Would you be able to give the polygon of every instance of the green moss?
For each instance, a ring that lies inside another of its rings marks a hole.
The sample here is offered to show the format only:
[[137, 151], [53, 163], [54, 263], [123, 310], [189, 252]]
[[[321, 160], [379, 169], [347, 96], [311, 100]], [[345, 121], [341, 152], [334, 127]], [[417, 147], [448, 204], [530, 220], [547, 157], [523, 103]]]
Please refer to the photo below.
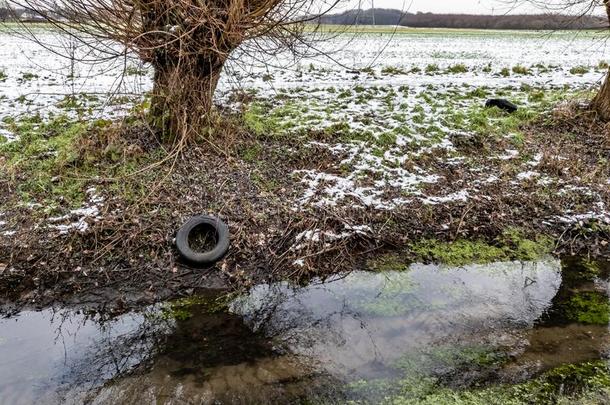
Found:
[[410, 245], [411, 250], [418, 260], [441, 263], [453, 266], [462, 266], [473, 263], [483, 264], [498, 261], [516, 260], [527, 261], [535, 260], [552, 252], [554, 244], [551, 238], [544, 236], [538, 236], [534, 239], [528, 239], [522, 231], [510, 227], [491, 243], [481, 240], [457, 240], [453, 242], [440, 242], [436, 240], [429, 239]]
[[504, 363], [509, 359], [505, 353], [496, 351], [489, 347], [477, 345], [471, 346], [463, 346], [443, 345], [424, 349], [422, 352], [413, 352], [400, 358], [394, 366], [409, 375], [432, 375], [441, 369], [445, 374], [460, 370], [467, 368], [477, 368], [479, 369], [499, 365]]
[[217, 297], [195, 296], [180, 299], [163, 305], [161, 309], [161, 317], [166, 319], [183, 320], [190, 319], [193, 315], [194, 311], [210, 313], [215, 313], [222, 312], [227, 310], [227, 306], [232, 296], [229, 294]]
[[309, 110], [291, 102], [286, 102], [279, 107], [275, 108], [268, 103], [262, 102], [257, 102], [250, 105], [248, 109], [243, 115], [243, 120], [246, 127], [256, 136], [264, 139], [267, 138], [277, 139], [288, 135], [289, 131], [304, 121], [305, 114]]
[[399, 383], [401, 387], [400, 393], [387, 395], [376, 403], [398, 405], [413, 405], [417, 404], [432, 405], [466, 404], [471, 405], [505, 405], [538, 404], [542, 405], [569, 404], [606, 404], [610, 399], [610, 374], [607, 364], [601, 361], [572, 365], [561, 366], [527, 382], [513, 385], [496, 385], [484, 388], [475, 388], [460, 390], [452, 389], [441, 386], [436, 379], [425, 377], [405, 379]]
[[240, 155], [245, 162], [252, 163], [256, 163], [259, 159], [263, 151], [261, 144], [254, 144], [243, 147], [240, 151]]
[[395, 253], [389, 253], [374, 258], [374, 259], [367, 261], [367, 267], [374, 271], [380, 272], [397, 271], [407, 271], [409, 268], [409, 263], [407, 259], [402, 255]]
[[508, 257], [523, 261], [533, 261], [551, 253], [553, 250], [555, 245], [553, 239], [544, 235], [537, 235], [533, 240], [526, 237], [525, 233], [517, 228], [507, 228], [498, 239], [497, 237], [499, 245], [503, 247]]
[[482, 241], [475, 241], [459, 240], [449, 243], [440, 242], [435, 240], [424, 240], [410, 246], [411, 251], [415, 254], [418, 259], [426, 261], [438, 262], [452, 266], [462, 266], [474, 263], [487, 263], [495, 261], [507, 260], [505, 250], [488, 244]]

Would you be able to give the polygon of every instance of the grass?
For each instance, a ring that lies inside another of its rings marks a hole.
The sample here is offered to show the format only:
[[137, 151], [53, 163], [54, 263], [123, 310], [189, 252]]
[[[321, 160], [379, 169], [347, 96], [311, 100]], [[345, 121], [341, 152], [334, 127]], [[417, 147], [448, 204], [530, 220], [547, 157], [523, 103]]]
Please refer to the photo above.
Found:
[[517, 65], [512, 68], [512, 72], [516, 74], [524, 75], [528, 75], [532, 74], [531, 69], [521, 65]]
[[[89, 181], [95, 177], [112, 178], [120, 178], [138, 170], [147, 161], [154, 161], [159, 156], [140, 153], [127, 154], [118, 139], [111, 141], [101, 150], [93, 145], [92, 134], [105, 133], [112, 137], [111, 122], [104, 120], [85, 122], [61, 115], [46, 121], [39, 116], [34, 116], [17, 121], [9, 119], [5, 121], [10, 131], [17, 135], [17, 141], [0, 145], [0, 158], [1, 169], [11, 177], [17, 176], [22, 179], [17, 182], [16, 193], [24, 205], [34, 201], [42, 204], [46, 213], [51, 214], [61, 206], [73, 208], [80, 208], [87, 198], [86, 191]], [[143, 177], [130, 182], [120, 181], [112, 182], [108, 187], [129, 201], [135, 201], [147, 190]]]
[[450, 65], [447, 69], [447, 72], [454, 74], [456, 74], [465, 73], [469, 71], [469, 69], [466, 65], [462, 64], [456, 64], [451, 66]]
[[407, 73], [401, 68], [390, 66], [385, 66], [381, 71], [382, 74], [387, 75], [399, 75]]
[[574, 75], [583, 75], [587, 73], [589, 73], [590, 69], [588, 67], [584, 66], [575, 66], [570, 69], [570, 73]]

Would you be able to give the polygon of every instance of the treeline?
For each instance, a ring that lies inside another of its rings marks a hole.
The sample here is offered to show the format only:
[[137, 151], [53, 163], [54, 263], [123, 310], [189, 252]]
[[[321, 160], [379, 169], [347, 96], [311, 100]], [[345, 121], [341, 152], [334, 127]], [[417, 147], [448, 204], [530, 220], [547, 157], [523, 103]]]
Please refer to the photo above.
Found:
[[350, 25], [393, 25], [424, 28], [449, 28], [482, 29], [522, 29], [535, 30], [596, 29], [608, 27], [608, 20], [604, 17], [588, 15], [584, 16], [571, 16], [558, 14], [518, 15], [500, 15], [496, 16], [486, 15], [452, 14], [415, 13], [404, 13], [398, 10], [386, 9], [371, 9], [367, 10], [352, 10], [337, 14], [323, 16], [318, 19], [319, 23], [327, 24]]

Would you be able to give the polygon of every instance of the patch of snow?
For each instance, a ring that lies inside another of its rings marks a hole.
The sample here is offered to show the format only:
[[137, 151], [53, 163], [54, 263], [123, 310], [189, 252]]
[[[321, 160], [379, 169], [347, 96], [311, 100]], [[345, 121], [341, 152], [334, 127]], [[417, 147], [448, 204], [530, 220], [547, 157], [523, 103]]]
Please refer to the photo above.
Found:
[[463, 190], [446, 196], [438, 197], [427, 197], [421, 199], [424, 204], [431, 205], [454, 202], [459, 201], [463, 201], [463, 202], [467, 201], [470, 196], [467, 190]]
[[[103, 197], [96, 194], [96, 188], [91, 188], [86, 191], [88, 195], [88, 201], [84, 207], [70, 211], [68, 214], [58, 217], [54, 217], [47, 219], [51, 224], [48, 228], [58, 230], [60, 234], [67, 234], [73, 231], [83, 233], [89, 229], [89, 222], [94, 221], [95, 222], [101, 220], [100, 209], [104, 201]], [[58, 223], [64, 222], [64, 224], [60, 224]]]
[[538, 167], [541, 162], [544, 156], [543, 153], [539, 153], [535, 155], [531, 161], [526, 164], [530, 166], [533, 167]]
[[498, 159], [503, 160], [509, 160], [517, 158], [519, 155], [519, 151], [517, 150], [512, 150], [510, 149], [505, 151], [506, 153], [506, 155], [498, 156]]
[[531, 179], [540, 175], [541, 174], [535, 171], [527, 171], [525, 172], [524, 172], [517, 174], [517, 179], [522, 180], [526, 180]]

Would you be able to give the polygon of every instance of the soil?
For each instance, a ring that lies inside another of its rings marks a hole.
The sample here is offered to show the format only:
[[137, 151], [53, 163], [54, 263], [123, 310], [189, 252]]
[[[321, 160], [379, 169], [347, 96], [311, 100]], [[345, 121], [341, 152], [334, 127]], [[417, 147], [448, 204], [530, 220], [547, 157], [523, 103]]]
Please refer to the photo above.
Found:
[[[132, 307], [188, 295], [199, 289], [243, 290], [260, 283], [281, 280], [302, 283], [314, 277], [323, 277], [365, 266], [368, 260], [386, 252], [400, 250], [413, 260], [422, 259], [409, 252], [408, 245], [426, 238], [449, 242], [459, 239], [493, 241], [508, 228], [520, 228], [527, 236], [548, 235], [556, 241], [555, 254], [576, 254], [610, 258], [610, 230], [607, 225], [585, 221], [570, 223], [548, 220], [574, 208], [591, 206], [586, 194], [560, 193], [560, 186], [541, 187], [534, 181], [516, 185], [511, 183], [515, 168], [500, 160], [495, 168], [510, 174], [494, 183], [480, 183], [478, 194], [467, 200], [430, 205], [418, 201], [394, 210], [357, 209], [347, 204], [334, 207], [294, 206], [304, 187], [289, 174], [296, 170], [332, 168], [336, 158], [327, 149], [304, 145], [303, 139], [263, 139], [241, 132], [217, 143], [204, 142], [186, 147], [170, 159], [166, 159], [151, 169], [156, 175], [119, 180], [148, 188], [147, 197], [133, 201], [124, 200], [109, 187], [113, 180], [94, 177], [86, 183], [105, 199], [99, 219], [89, 219], [87, 231], [62, 234], [45, 226], [48, 218], [27, 206], [9, 205], [22, 178], [0, 179], [0, 206], [13, 206], [3, 217], [16, 232], [13, 236], [0, 233], [0, 300], [4, 313], [26, 306], [39, 308], [60, 303], [78, 302], [122, 312]], [[590, 113], [559, 110], [551, 119], [542, 119], [523, 129], [527, 149], [547, 156], [560, 155], [569, 158], [559, 163], [551, 158], [543, 160], [539, 168], [570, 180], [577, 176], [593, 179], [603, 169], [608, 177], [608, 164], [600, 164], [601, 159], [610, 160], [610, 127], [598, 121]], [[190, 217], [201, 213], [217, 215], [229, 224], [232, 245], [227, 256], [212, 268], [196, 269], [181, 262], [173, 243], [175, 232]], [[478, 180], [470, 169], [443, 163], [444, 150], [434, 150], [407, 164], [437, 165], [446, 179], [426, 187], [427, 195], [449, 195]], [[505, 141], [465, 135], [453, 141], [457, 148], [486, 164], [490, 154], [506, 149]], [[367, 224], [371, 231], [294, 248], [296, 236], [306, 231], [327, 230], [339, 234], [349, 226]], [[132, 128], [124, 137], [126, 150], [143, 153], [160, 147], [148, 141], [149, 133]], [[590, 186], [610, 205], [610, 190], [591, 182]], [[243, 159], [243, 151], [256, 147], [258, 159]], [[89, 147], [103, 149], [105, 140], [101, 137]], [[309, 140], [323, 139], [328, 133], [310, 133]]]

